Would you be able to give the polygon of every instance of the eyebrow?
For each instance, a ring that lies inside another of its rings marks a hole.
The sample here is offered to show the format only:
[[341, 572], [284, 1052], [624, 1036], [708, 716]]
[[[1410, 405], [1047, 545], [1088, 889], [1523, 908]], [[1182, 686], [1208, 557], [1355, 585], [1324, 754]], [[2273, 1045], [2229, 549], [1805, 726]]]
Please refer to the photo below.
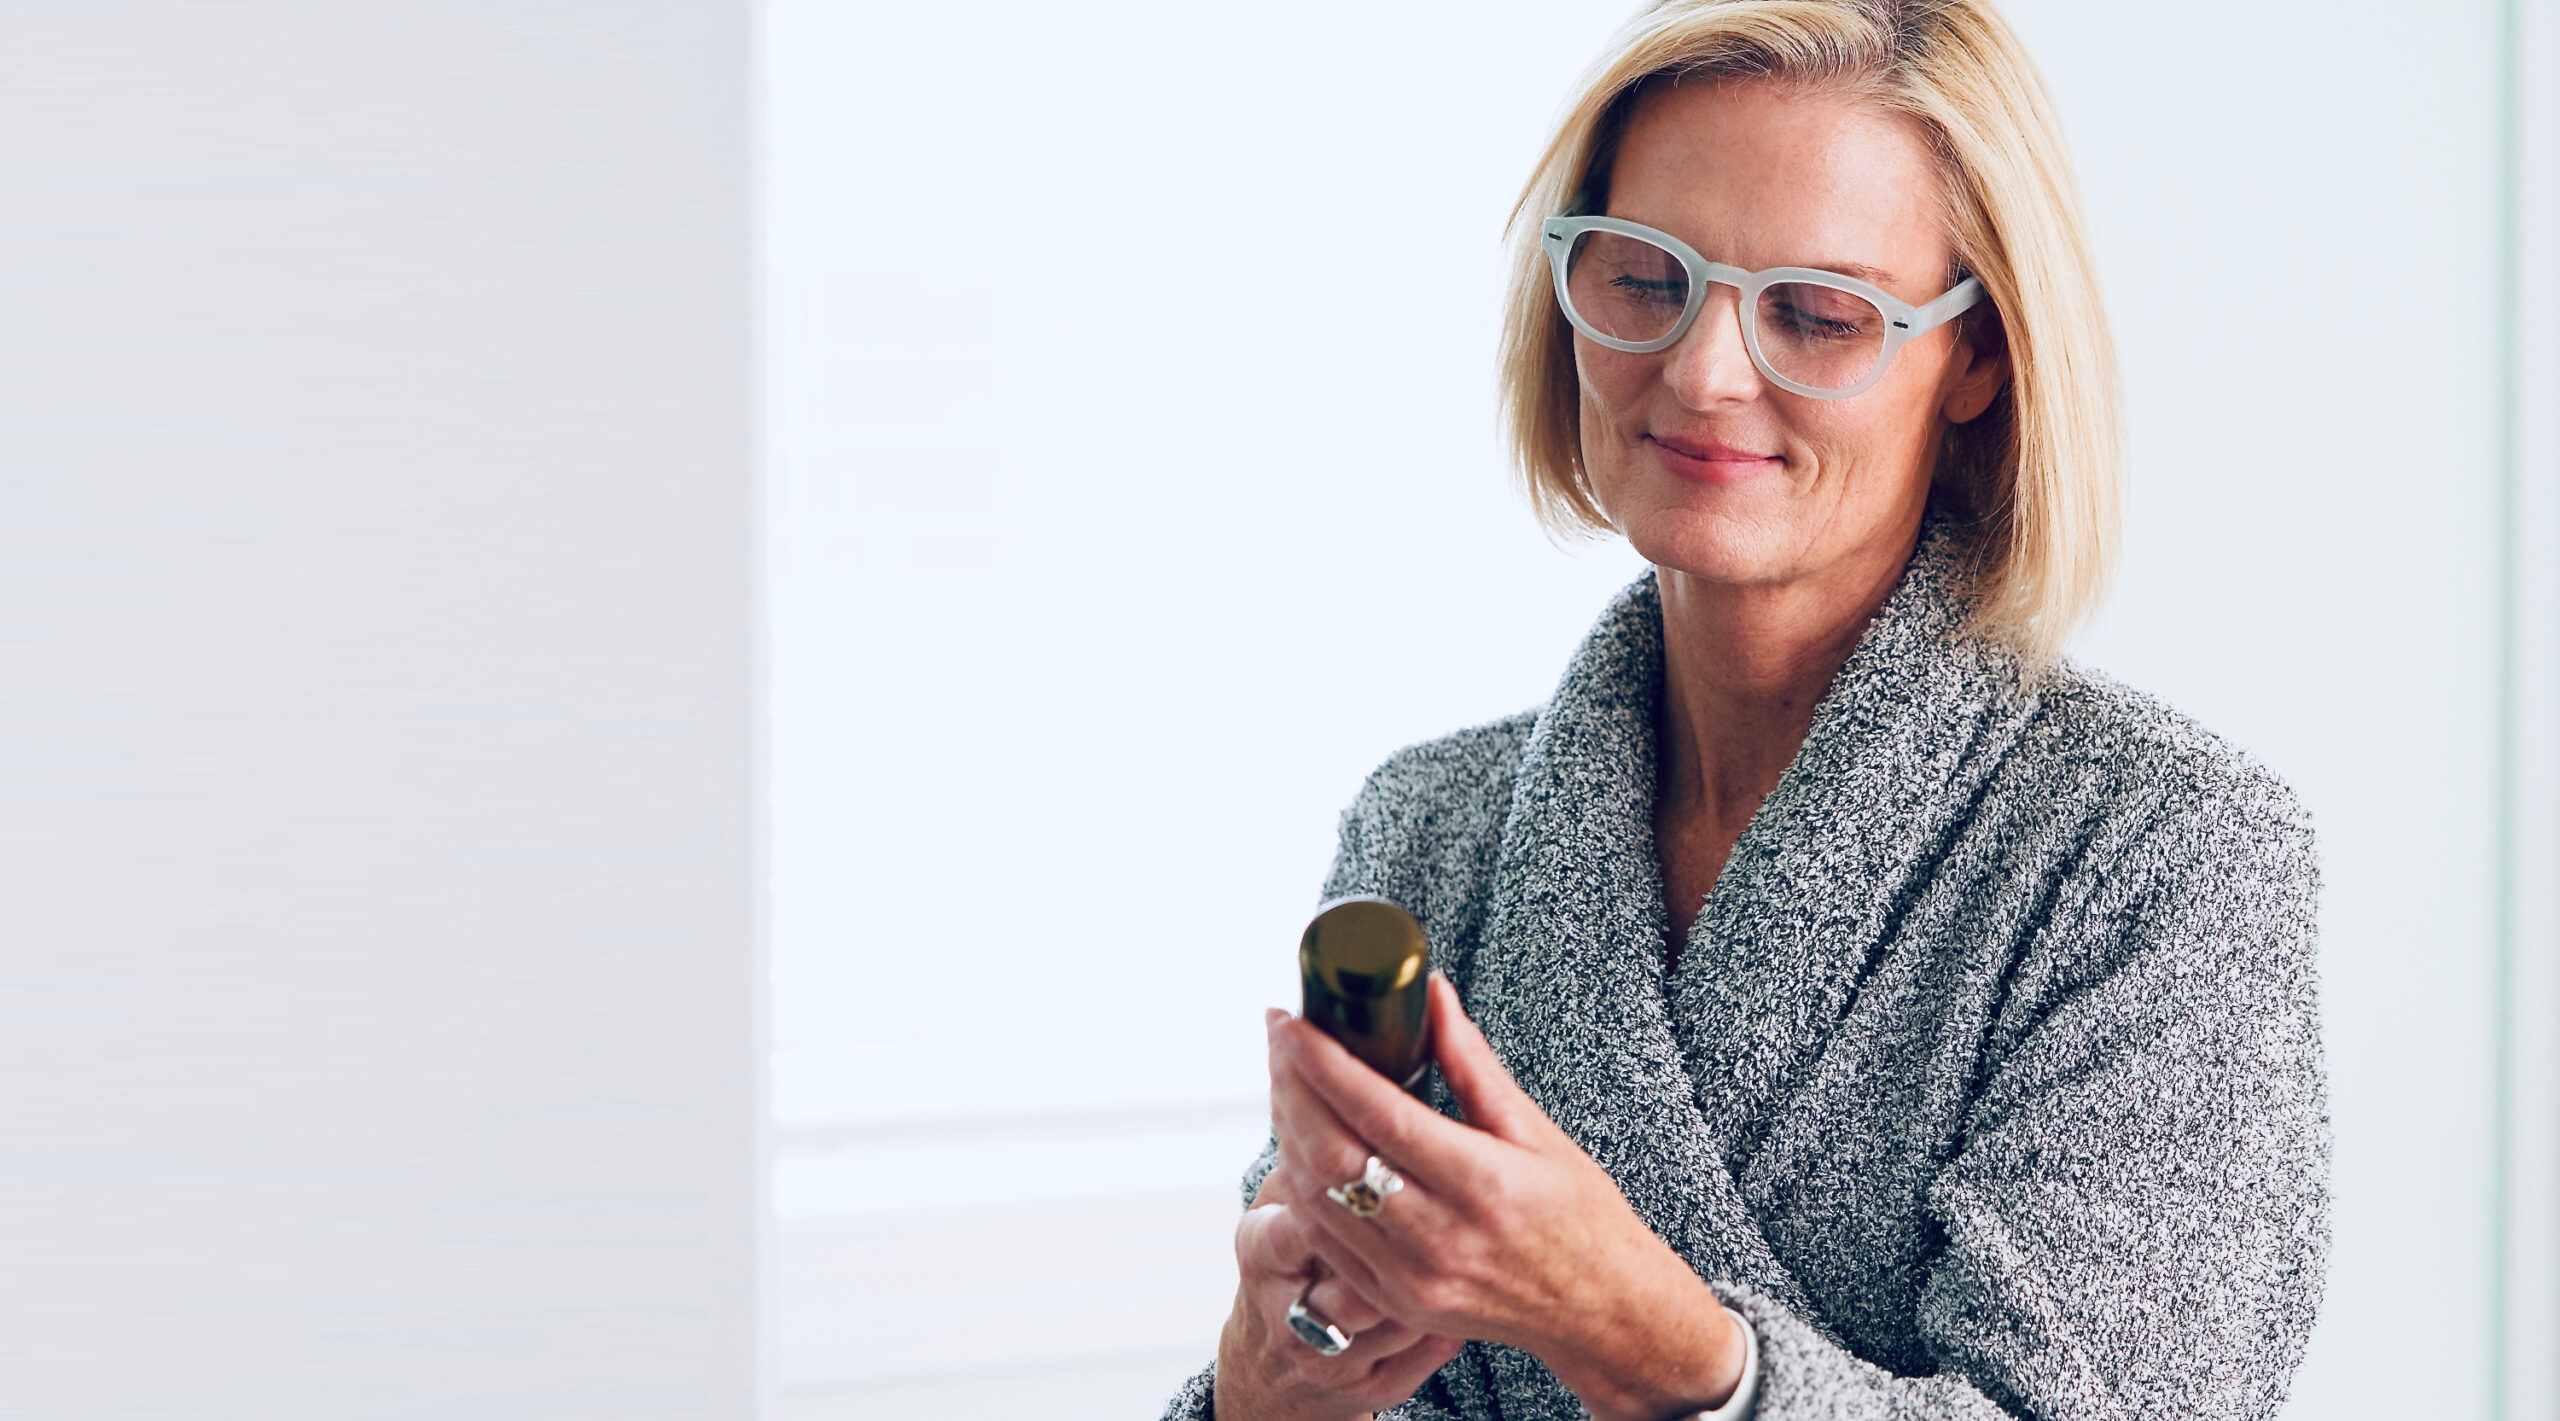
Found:
[[1880, 287], [1887, 286], [1893, 278], [1893, 274], [1859, 263], [1818, 261], [1802, 264], [1813, 268], [1850, 276]]

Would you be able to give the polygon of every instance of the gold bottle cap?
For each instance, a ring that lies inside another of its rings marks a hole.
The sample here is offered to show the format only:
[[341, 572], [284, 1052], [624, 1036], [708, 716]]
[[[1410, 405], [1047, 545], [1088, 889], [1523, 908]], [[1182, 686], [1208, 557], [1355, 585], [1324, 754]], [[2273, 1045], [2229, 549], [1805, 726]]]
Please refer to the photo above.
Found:
[[1335, 900], [1321, 909], [1302, 934], [1301, 969], [1338, 995], [1354, 999], [1376, 999], [1415, 984], [1427, 965], [1427, 942], [1419, 923], [1401, 907], [1383, 898], [1363, 896]]
[[1300, 955], [1306, 1018], [1335, 1037], [1355, 1056], [1410, 1091], [1421, 1087], [1430, 1057], [1425, 977], [1429, 947], [1420, 925], [1405, 909], [1383, 898], [1361, 895], [1322, 904], [1302, 936]]

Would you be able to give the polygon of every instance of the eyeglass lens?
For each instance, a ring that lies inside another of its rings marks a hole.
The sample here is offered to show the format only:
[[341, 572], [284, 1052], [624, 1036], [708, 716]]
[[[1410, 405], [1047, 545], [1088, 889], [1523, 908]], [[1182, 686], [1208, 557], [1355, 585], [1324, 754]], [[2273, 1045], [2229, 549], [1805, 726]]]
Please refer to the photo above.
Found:
[[[1764, 289], [1753, 313], [1761, 353], [1775, 374], [1812, 389], [1846, 389], [1864, 380], [1882, 357], [1888, 329], [1886, 317], [1872, 302], [1852, 292], [1806, 282], [1777, 282]], [[1652, 242], [1622, 233], [1591, 231], [1579, 234], [1567, 262], [1567, 287], [1574, 315], [1592, 332], [1629, 343], [1651, 342], [1668, 334], [1685, 310], [1689, 297], [1688, 271], [1676, 255]]]
[[1578, 234], [1567, 263], [1567, 284], [1573, 310], [1597, 334], [1634, 344], [1654, 340], [1668, 333], [1686, 308], [1689, 284], [1686, 269], [1674, 253], [1647, 241], [1617, 232], [1587, 231]]

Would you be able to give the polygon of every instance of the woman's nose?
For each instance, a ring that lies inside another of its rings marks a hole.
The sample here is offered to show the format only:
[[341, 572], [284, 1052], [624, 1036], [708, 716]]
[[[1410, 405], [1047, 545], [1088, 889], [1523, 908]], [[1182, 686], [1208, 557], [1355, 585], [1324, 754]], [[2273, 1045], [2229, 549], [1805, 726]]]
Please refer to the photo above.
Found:
[[1665, 377], [1676, 395], [1691, 408], [1704, 408], [1719, 402], [1756, 399], [1764, 382], [1751, 361], [1743, 335], [1738, 289], [1719, 284], [1709, 287], [1706, 301], [1689, 330], [1670, 348]]

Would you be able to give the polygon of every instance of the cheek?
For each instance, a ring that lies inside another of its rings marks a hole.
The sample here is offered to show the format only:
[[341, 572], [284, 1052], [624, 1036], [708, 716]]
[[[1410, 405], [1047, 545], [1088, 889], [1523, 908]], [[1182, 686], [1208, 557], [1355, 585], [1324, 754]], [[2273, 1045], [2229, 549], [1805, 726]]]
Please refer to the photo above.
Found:
[[1943, 360], [1911, 360], [1907, 369], [1900, 358], [1885, 380], [1867, 395], [1812, 415], [1806, 426], [1807, 438], [1829, 451], [1829, 456], [1870, 474], [1869, 483], [1927, 482], [1933, 472], [1939, 423], [1937, 386]]
[[1892, 428], [1902, 441], [1902, 457], [1913, 464], [1918, 478], [1925, 483], [1933, 472], [1939, 436], [1943, 426], [1939, 408], [1941, 398], [1934, 364], [1926, 380], [1915, 381], [1893, 411]]
[[1584, 412], [1609, 419], [1622, 419], [1656, 380], [1660, 356], [1623, 353], [1593, 343], [1577, 334], [1574, 339], [1577, 380]]
[[1577, 340], [1577, 385], [1579, 405], [1579, 435], [1586, 465], [1596, 478], [1606, 477], [1625, 456], [1631, 435], [1627, 432], [1654, 377], [1650, 357], [1626, 355]]

